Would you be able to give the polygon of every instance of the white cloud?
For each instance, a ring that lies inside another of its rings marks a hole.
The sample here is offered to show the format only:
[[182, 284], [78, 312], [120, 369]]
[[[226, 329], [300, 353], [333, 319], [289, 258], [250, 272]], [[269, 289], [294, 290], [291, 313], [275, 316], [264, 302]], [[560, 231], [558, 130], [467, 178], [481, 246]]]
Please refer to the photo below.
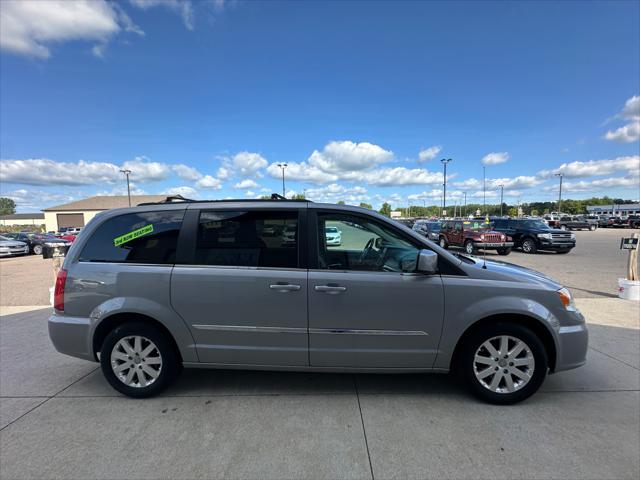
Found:
[[339, 184], [331, 184], [324, 187], [314, 188], [306, 190], [306, 198], [314, 201], [332, 203], [342, 200], [350, 204], [358, 203], [369, 200], [366, 188], [359, 186], [350, 187]]
[[180, 195], [186, 198], [198, 198], [199, 194], [197, 190], [192, 187], [186, 186], [181, 186], [177, 187], [168, 188], [160, 194], [172, 196], [175, 195]]
[[154, 7], [158, 7], [158, 6], [167, 8], [175, 12], [180, 15], [186, 28], [190, 30], [194, 30], [194, 16], [193, 5], [190, 0], [129, 0], [132, 5], [145, 10]]
[[67, 203], [79, 199], [74, 195], [59, 193], [55, 193], [32, 189], [18, 189], [12, 191], [2, 192], [2, 196], [12, 199], [15, 203], [17, 212], [39, 210], [44, 207], [57, 204]]
[[418, 168], [410, 169], [403, 167], [396, 167], [392, 168], [384, 168], [363, 172], [358, 175], [349, 175], [347, 178], [356, 182], [360, 177], [363, 183], [379, 186], [423, 185], [434, 184], [441, 184], [443, 181], [443, 175], [439, 172], [431, 172], [427, 170]]
[[224, 167], [220, 167], [217, 172], [217, 177], [222, 180], [227, 179], [230, 175], [230, 173], [228, 169]]
[[509, 158], [508, 152], [492, 152], [482, 157], [482, 165], [492, 165], [501, 164], [507, 162]]
[[393, 153], [373, 144], [367, 142], [355, 143], [351, 141], [333, 141], [324, 146], [323, 151], [314, 150], [308, 160], [309, 165], [316, 167], [322, 171], [330, 173], [349, 171], [358, 171], [367, 169], [389, 161], [393, 158]]
[[162, 163], [149, 161], [148, 157], [138, 156], [132, 160], [124, 162], [122, 167], [125, 169], [131, 170], [130, 178], [140, 182], [160, 181], [167, 178], [171, 169], [169, 165]]
[[442, 146], [431, 146], [430, 148], [424, 149], [419, 152], [418, 159], [419, 162], [423, 162], [431, 160], [435, 158], [439, 154], [442, 149]]
[[240, 182], [236, 183], [233, 188], [240, 189], [255, 189], [261, 187], [253, 180], [249, 179], [245, 179]]
[[627, 100], [621, 112], [616, 117], [631, 121], [629, 123], [612, 131], [612, 130], [607, 131], [604, 138], [608, 140], [623, 143], [629, 143], [637, 141], [640, 139], [640, 96], [633, 96]]
[[76, 163], [58, 162], [48, 159], [38, 159], [16, 160], [9, 159], [0, 161], [0, 181], [30, 185], [86, 185], [106, 182], [112, 183], [123, 177], [118, 166], [110, 163], [80, 161]]
[[619, 157], [613, 159], [609, 159], [585, 161], [576, 161], [569, 163], [564, 163], [555, 169], [549, 170], [543, 170], [538, 173], [538, 177], [547, 178], [551, 177], [557, 173], [561, 173], [568, 178], [572, 178], [596, 176], [609, 175], [615, 172], [623, 171], [632, 172], [638, 172], [640, 169], [640, 155]]
[[261, 175], [260, 170], [266, 167], [268, 164], [267, 160], [260, 154], [246, 151], [243, 151], [236, 154], [232, 157], [222, 157], [225, 164], [222, 168], [227, 174], [232, 173], [229, 170], [242, 177], [260, 177]]
[[132, 32], [140, 35], [144, 34], [117, 4], [101, 0], [49, 0], [45, 1], [25, 0], [3, 0], [0, 12], [0, 48], [17, 54], [42, 58], [50, 58], [50, 45], [71, 41], [89, 41], [96, 42], [92, 52], [99, 56], [103, 54], [107, 44], [112, 37], [122, 31]]
[[640, 121], [635, 121], [633, 122], [618, 128], [613, 131], [608, 131], [605, 135], [605, 139], [622, 143], [629, 143], [637, 141], [640, 139]]
[[182, 164], [171, 165], [171, 168], [178, 176], [184, 180], [192, 181], [196, 181], [200, 179], [203, 175], [196, 169], [192, 167]]
[[126, 161], [120, 166], [112, 163], [102, 162], [89, 162], [81, 160], [76, 163], [70, 162], [59, 162], [49, 159], [38, 159], [16, 160], [12, 159], [0, 160], [0, 181], [30, 185], [88, 185], [120, 182], [125, 178], [120, 169], [127, 169], [131, 171], [130, 178], [132, 182], [143, 183], [166, 180], [173, 173], [185, 180], [199, 182], [209, 188], [220, 188], [220, 181], [210, 176], [204, 176], [196, 169], [183, 164], [169, 164], [150, 161], [147, 157], [139, 156], [132, 160]]
[[[542, 183], [546, 180], [537, 176], [518, 176], [514, 177], [507, 177], [490, 179], [486, 179], [486, 191], [497, 189], [502, 185], [503, 185], [505, 189], [523, 189], [532, 188]], [[466, 180], [457, 182], [452, 182], [452, 185], [463, 190], [483, 190], [483, 183], [482, 179], [471, 178]]]
[[[287, 179], [292, 180], [319, 184], [337, 181], [339, 179], [338, 175], [327, 173], [316, 167], [312, 166], [305, 162], [297, 163], [288, 163], [285, 174]], [[267, 166], [267, 173], [272, 177], [277, 179], [281, 178], [282, 172], [275, 162]]]
[[[627, 177], [616, 177], [601, 179], [590, 181], [566, 182], [563, 183], [563, 192], [596, 192], [611, 188], [631, 188], [635, 189], [637, 193], [640, 188], [640, 177], [634, 176], [629, 176]], [[549, 186], [542, 189], [546, 191], [557, 191], [559, 186]]]
[[222, 183], [220, 179], [213, 177], [210, 175], [205, 175], [196, 182], [196, 186], [200, 188], [219, 189], [222, 187]]

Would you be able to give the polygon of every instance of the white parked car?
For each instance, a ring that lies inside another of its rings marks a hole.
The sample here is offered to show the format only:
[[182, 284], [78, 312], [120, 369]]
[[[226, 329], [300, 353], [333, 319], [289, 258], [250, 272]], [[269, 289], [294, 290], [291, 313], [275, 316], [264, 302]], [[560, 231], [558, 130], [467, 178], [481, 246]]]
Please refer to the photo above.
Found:
[[337, 227], [325, 226], [326, 244], [329, 246], [340, 246], [342, 242], [341, 239], [341, 231]]
[[23, 255], [29, 253], [29, 246], [24, 242], [13, 240], [4, 236], [0, 236], [0, 257], [3, 257], [15, 255]]

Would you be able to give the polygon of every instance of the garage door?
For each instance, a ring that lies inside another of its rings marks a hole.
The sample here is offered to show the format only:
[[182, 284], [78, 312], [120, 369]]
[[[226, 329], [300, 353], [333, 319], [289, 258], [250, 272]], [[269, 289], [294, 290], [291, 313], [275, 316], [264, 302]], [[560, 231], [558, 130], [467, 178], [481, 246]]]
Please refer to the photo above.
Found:
[[57, 214], [57, 218], [58, 228], [69, 227], [84, 227], [84, 217], [83, 213], [75, 213], [73, 214]]

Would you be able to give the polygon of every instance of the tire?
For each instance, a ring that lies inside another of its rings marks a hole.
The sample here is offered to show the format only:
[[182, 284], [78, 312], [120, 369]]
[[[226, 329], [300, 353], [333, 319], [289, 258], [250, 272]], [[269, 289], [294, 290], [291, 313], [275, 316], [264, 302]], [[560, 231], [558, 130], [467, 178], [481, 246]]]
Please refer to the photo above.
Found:
[[448, 244], [445, 237], [441, 236], [439, 240], [439, 246], [444, 249], [448, 249]]
[[[124, 395], [134, 398], [145, 398], [158, 394], [168, 386], [177, 376], [180, 370], [179, 358], [169, 338], [156, 327], [140, 322], [130, 322], [118, 326], [107, 335], [101, 347], [100, 363], [104, 376], [113, 388]], [[146, 357], [136, 358], [132, 352], [142, 353], [149, 348], [153, 348]], [[113, 369], [123, 365], [131, 365], [121, 370], [122, 380]], [[152, 370], [158, 375], [155, 379], [149, 374]], [[132, 351], [128, 351], [121, 342], [126, 343]], [[136, 342], [136, 337], [141, 339], [139, 346]], [[143, 382], [147, 382], [146, 386], [139, 386]], [[126, 382], [131, 374], [130, 382]], [[140, 374], [143, 379], [141, 383]]]
[[34, 245], [32, 250], [35, 255], [42, 255], [43, 251], [43, 246], [41, 245]]
[[529, 238], [527, 238], [523, 240], [522, 245], [522, 249], [524, 253], [533, 254], [537, 253], [537, 247], [536, 243], [533, 239]]
[[[547, 353], [541, 340], [532, 330], [515, 323], [501, 322], [480, 327], [471, 333], [462, 346], [457, 365], [468, 389], [477, 397], [489, 403], [504, 405], [517, 403], [526, 399], [536, 392], [542, 384], [548, 371], [548, 360]], [[516, 346], [521, 346], [522, 350], [513, 357], [509, 357], [509, 352], [515, 350]], [[504, 358], [502, 338], [507, 338], [506, 358]], [[487, 343], [493, 346], [493, 352], [486, 348]], [[477, 361], [477, 357], [486, 357], [486, 360]]]
[[469, 239], [465, 241], [464, 246], [465, 252], [470, 255], [475, 255], [477, 252], [477, 250], [473, 242], [473, 241]]
[[499, 248], [497, 249], [497, 253], [502, 256], [506, 256], [510, 254], [512, 250], [512, 248], [510, 247], [507, 247], [503, 248]]
[[568, 249], [564, 250], [558, 250], [557, 253], [560, 254], [566, 254], [570, 252], [571, 250], [572, 249]]
[[567, 230], [567, 226], [565, 225], [561, 225], [560, 228], [561, 230], [565, 231]]

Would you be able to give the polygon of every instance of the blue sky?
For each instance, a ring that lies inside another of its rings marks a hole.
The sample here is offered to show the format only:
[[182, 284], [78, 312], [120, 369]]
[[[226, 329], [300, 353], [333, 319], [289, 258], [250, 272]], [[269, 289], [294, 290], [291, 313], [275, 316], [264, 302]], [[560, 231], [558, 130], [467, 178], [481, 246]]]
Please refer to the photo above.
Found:
[[465, 191], [470, 199], [482, 200], [482, 164], [486, 163], [488, 198], [493, 199], [502, 183], [508, 202], [557, 199], [558, 172], [564, 173], [565, 196], [575, 198], [606, 195], [640, 199], [640, 3], [636, 1], [576, 2], [293, 2], [149, 0], [8, 2], [0, 7], [0, 194], [14, 198], [20, 211], [31, 211], [90, 195], [127, 193], [120, 167], [130, 168], [135, 193], [178, 193], [197, 198], [251, 197], [282, 190], [278, 162], [287, 162], [287, 192], [305, 192], [313, 200], [426, 205], [440, 203], [442, 178], [441, 158], [453, 158], [448, 168], [447, 204], [461, 199]]

